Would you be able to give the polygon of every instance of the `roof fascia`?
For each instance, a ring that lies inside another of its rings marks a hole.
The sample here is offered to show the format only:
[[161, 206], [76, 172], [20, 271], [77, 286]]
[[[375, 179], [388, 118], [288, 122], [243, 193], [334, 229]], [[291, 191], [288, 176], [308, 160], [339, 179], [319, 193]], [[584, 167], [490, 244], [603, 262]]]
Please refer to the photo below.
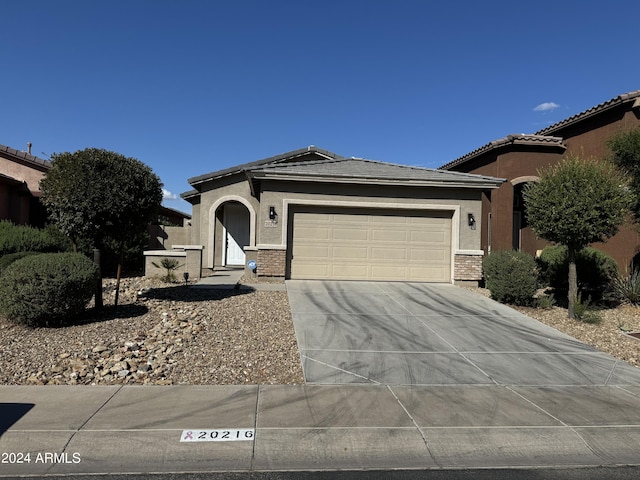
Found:
[[265, 180], [303, 182], [324, 183], [352, 184], [386, 186], [440, 187], [453, 188], [480, 189], [484, 190], [498, 188], [507, 179], [488, 177], [480, 177], [479, 179], [471, 181], [459, 180], [417, 180], [364, 177], [339, 176], [307, 174], [273, 173], [258, 171], [246, 172], [251, 185], [253, 185], [253, 180]]
[[10, 157], [10, 160], [16, 161], [20, 163], [27, 164], [32, 167], [37, 168], [42, 171], [47, 171], [51, 168], [52, 164], [51, 162], [29, 154], [29, 153], [17, 150], [7, 146], [0, 144], [0, 153], [3, 153]]

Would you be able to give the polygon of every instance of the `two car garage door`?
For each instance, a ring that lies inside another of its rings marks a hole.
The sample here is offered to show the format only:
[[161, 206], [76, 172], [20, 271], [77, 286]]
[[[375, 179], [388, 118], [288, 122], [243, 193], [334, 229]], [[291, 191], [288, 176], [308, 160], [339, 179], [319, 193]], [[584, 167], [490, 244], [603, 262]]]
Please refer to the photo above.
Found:
[[322, 279], [449, 282], [451, 278], [451, 247], [452, 229], [451, 212], [427, 211], [352, 209], [316, 210], [293, 211], [290, 242], [291, 248], [291, 279]]

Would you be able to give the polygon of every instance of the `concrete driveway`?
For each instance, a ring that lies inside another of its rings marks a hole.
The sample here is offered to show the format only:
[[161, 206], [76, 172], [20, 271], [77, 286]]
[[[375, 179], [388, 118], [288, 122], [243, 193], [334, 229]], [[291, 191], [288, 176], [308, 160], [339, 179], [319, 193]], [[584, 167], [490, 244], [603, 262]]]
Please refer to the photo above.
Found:
[[413, 283], [316, 281], [293, 280], [286, 283], [306, 382], [310, 384], [330, 384], [363, 383], [393, 385], [482, 385], [553, 386], [628, 385], [640, 384], [640, 370], [599, 351], [492, 300], [453, 285]]

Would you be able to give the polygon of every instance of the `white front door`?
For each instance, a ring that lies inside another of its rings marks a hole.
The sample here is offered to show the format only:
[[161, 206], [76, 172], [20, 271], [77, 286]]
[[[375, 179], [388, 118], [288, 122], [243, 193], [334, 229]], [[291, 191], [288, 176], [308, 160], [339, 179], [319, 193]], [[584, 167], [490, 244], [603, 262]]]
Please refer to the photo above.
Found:
[[224, 266], [243, 266], [245, 262], [245, 254], [243, 248], [249, 245], [250, 225], [249, 212], [244, 206], [240, 204], [231, 203], [224, 205], [223, 223], [224, 235], [223, 234], [224, 262]]

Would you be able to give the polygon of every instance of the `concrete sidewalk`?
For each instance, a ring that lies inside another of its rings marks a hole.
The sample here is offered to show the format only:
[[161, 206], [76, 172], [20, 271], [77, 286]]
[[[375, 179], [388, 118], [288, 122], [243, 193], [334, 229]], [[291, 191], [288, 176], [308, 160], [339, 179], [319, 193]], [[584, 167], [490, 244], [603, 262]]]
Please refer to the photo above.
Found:
[[[204, 472], [379, 469], [423, 469], [640, 465], [640, 386], [530, 387], [488, 385], [422, 386], [347, 385], [275, 386], [110, 386], [101, 387], [45, 386], [0, 386], [0, 475], [162, 472]], [[181, 442], [202, 437], [209, 441]]]
[[234, 268], [216, 270], [212, 275], [201, 278], [196, 283], [192, 285], [192, 288], [208, 288], [213, 289], [228, 290], [236, 288], [243, 291], [251, 291], [255, 290], [266, 291], [287, 291], [284, 282], [275, 282], [271, 283], [265, 282], [251, 281], [254, 279], [244, 279], [244, 268], [235, 269]]

